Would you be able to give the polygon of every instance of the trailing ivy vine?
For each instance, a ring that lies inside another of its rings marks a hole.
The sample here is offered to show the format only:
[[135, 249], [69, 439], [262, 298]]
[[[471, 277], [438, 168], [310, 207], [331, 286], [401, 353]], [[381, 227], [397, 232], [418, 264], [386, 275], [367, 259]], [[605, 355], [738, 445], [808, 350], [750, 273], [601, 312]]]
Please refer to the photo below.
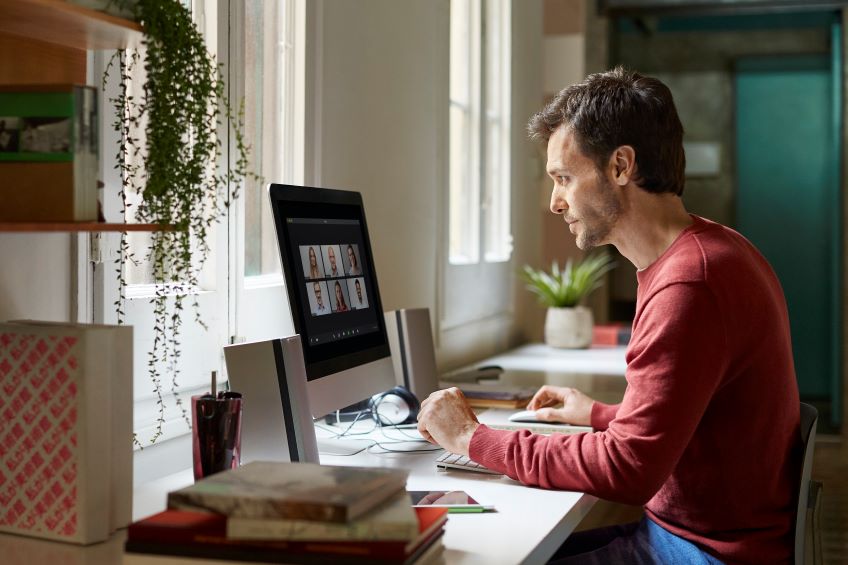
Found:
[[[114, 130], [121, 135], [116, 163], [123, 179], [120, 194], [125, 218], [131, 205], [127, 196], [138, 193], [141, 201], [134, 211], [136, 221], [171, 226], [166, 230], [154, 232], [145, 259], [151, 266], [156, 290], [152, 302], [154, 312], [153, 347], [148, 353], [148, 372], [159, 409], [157, 427], [149, 443], [154, 443], [163, 433], [165, 407], [163, 382], [168, 374], [169, 390], [189, 427], [190, 419], [178, 391], [180, 343], [185, 301], [191, 296], [197, 324], [207, 328], [199, 313], [197, 299], [198, 275], [210, 251], [211, 227], [225, 214], [245, 177], [256, 177], [248, 168], [248, 148], [243, 135], [243, 109], [234, 110], [227, 96], [221, 68], [208, 51], [203, 37], [194, 24], [190, 11], [177, 0], [115, 0], [115, 4], [130, 6], [144, 30], [143, 49], [118, 51], [108, 65], [104, 79], [104, 88], [111, 70], [117, 65], [120, 81], [117, 96], [110, 98], [115, 110]], [[126, 281], [124, 268], [128, 262], [136, 263], [124, 232], [121, 236], [117, 273], [120, 292], [116, 305], [119, 323], [123, 323]], [[218, 130], [223, 123], [234, 142], [234, 155], [229, 166], [219, 167], [223, 144]], [[138, 65], [142, 65], [145, 75], [140, 97], [132, 95], [128, 85]]]

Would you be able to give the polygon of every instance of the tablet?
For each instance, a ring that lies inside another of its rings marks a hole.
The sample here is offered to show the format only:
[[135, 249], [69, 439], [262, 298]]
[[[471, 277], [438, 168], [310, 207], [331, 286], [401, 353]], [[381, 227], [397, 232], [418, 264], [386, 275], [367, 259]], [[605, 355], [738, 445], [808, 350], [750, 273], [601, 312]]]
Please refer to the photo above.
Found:
[[495, 510], [493, 506], [483, 505], [478, 502], [464, 491], [409, 491], [412, 501], [412, 507], [434, 507], [447, 508], [450, 513], [470, 512], [482, 512]]

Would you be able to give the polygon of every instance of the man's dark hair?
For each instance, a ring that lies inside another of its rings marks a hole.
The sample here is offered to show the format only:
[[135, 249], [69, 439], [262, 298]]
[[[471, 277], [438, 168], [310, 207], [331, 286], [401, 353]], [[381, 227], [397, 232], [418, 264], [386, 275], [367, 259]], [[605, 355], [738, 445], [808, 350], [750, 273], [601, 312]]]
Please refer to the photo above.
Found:
[[637, 170], [636, 184], [648, 192], [682, 194], [684, 186], [685, 155], [682, 144], [683, 130], [669, 89], [660, 80], [618, 67], [610, 71], [589, 75], [583, 82], [567, 87], [529, 121], [528, 132], [532, 139], [547, 142], [554, 131], [564, 124], [574, 131], [580, 149], [602, 169], [606, 166], [613, 151], [620, 146], [629, 145], [635, 150]]

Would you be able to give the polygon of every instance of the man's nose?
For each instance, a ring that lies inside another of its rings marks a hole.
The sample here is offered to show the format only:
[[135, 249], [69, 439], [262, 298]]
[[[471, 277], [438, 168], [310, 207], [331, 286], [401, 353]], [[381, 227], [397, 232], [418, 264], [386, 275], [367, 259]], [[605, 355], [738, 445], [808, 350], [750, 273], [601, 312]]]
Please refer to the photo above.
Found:
[[550, 209], [552, 213], [561, 215], [567, 213], [568, 206], [565, 199], [555, 185], [552, 191], [550, 205]]

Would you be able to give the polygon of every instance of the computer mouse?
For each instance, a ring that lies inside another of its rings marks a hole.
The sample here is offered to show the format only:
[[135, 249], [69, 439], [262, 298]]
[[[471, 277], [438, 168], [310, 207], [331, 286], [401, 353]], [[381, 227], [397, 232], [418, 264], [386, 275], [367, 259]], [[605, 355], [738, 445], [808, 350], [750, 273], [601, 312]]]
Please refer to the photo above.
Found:
[[524, 410], [515, 413], [508, 417], [508, 420], [512, 422], [539, 422], [538, 418], [537, 420], [535, 411], [531, 410]]

